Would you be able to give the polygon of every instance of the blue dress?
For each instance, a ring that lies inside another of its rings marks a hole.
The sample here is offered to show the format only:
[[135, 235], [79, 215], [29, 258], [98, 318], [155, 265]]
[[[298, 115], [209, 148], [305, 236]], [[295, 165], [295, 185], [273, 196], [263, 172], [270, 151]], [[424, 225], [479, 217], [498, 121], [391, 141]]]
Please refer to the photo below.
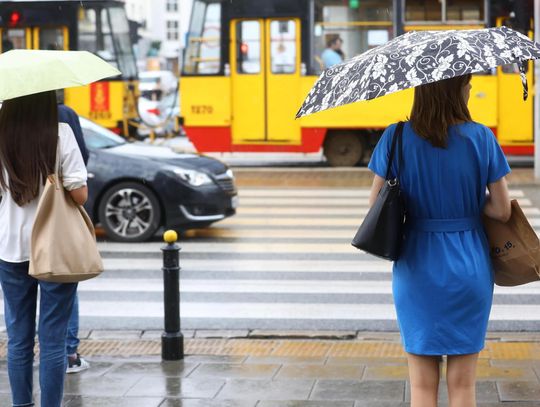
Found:
[[[475, 353], [483, 349], [493, 294], [493, 277], [487, 241], [481, 222], [487, 184], [498, 180], [511, 171], [505, 157], [490, 128], [473, 122], [450, 126], [447, 149], [433, 147], [429, 142], [417, 135], [407, 121], [403, 131], [403, 168], [399, 178], [406, 201], [407, 219], [400, 259], [393, 264], [393, 295], [403, 344], [406, 352], [421, 355], [454, 355]], [[369, 167], [378, 176], [385, 177], [392, 137], [396, 127], [395, 123], [387, 128], [373, 153]], [[391, 173], [396, 174], [397, 164], [394, 160]]]

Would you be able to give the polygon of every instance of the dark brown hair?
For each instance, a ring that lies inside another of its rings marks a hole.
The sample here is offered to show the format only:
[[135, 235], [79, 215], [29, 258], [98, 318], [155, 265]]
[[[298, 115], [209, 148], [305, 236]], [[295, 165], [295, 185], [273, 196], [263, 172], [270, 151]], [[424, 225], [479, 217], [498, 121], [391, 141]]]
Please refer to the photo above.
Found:
[[45, 182], [48, 175], [54, 172], [58, 139], [58, 113], [55, 92], [51, 91], [25, 96], [4, 101], [0, 110], [0, 188], [9, 191], [14, 201], [20, 206], [24, 206], [38, 197], [40, 188]]
[[471, 81], [471, 75], [469, 74], [415, 87], [414, 101], [410, 117], [412, 127], [416, 133], [430, 142], [433, 146], [443, 148], [447, 147], [448, 127], [453, 124], [472, 121], [467, 104], [463, 97], [463, 89]]

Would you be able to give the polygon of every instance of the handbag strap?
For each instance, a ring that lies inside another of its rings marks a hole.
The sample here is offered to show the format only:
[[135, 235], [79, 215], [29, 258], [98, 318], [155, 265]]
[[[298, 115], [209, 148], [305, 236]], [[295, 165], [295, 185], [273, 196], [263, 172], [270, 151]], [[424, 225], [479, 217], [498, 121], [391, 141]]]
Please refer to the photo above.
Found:
[[61, 154], [60, 137], [58, 137], [57, 140], [56, 152], [55, 167], [55, 174], [59, 180], [60, 178], [60, 166]]
[[390, 173], [394, 156], [395, 154], [396, 144], [398, 144], [398, 172], [395, 177], [395, 179], [398, 179], [400, 174], [402, 170], [403, 161], [402, 152], [402, 137], [404, 122], [400, 121], [397, 125], [393, 136], [391, 149], [388, 163], [386, 175], [385, 179], [388, 180], [390, 179]]

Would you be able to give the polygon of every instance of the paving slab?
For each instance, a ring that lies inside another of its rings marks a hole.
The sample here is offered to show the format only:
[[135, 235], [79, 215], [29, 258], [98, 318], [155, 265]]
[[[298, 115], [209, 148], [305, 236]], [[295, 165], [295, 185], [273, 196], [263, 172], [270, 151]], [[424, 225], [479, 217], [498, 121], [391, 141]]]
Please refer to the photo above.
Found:
[[81, 375], [69, 375], [65, 381], [64, 392], [67, 395], [89, 396], [102, 397], [123, 397], [143, 376], [135, 372], [131, 372], [120, 376], [120, 375], [89, 377]]
[[157, 407], [162, 406], [163, 398], [117, 398], [95, 397], [75, 397], [65, 404], [65, 407]]
[[310, 397], [313, 400], [361, 400], [384, 401], [403, 401], [405, 393], [405, 381], [363, 381], [341, 380], [318, 380]]
[[353, 407], [354, 402], [348, 401], [308, 401], [298, 400], [280, 401], [261, 401], [256, 407]]
[[272, 330], [254, 330], [249, 333], [249, 337], [254, 338], [298, 338], [321, 339], [352, 339], [357, 337], [357, 331], [326, 331], [292, 330], [288, 331]]
[[250, 330], [195, 330], [195, 338], [244, 338], [248, 336]]
[[209, 378], [236, 379], [240, 378], [251, 379], [272, 379], [281, 366], [278, 364], [227, 364], [223, 363], [219, 364], [215, 363], [207, 363], [205, 364], [199, 364], [197, 368], [192, 371], [189, 377], [198, 379]]
[[235, 398], [265, 400], [307, 400], [314, 384], [314, 380], [258, 380], [234, 379], [227, 382], [223, 388], [218, 394], [217, 398], [222, 399], [231, 399]]
[[243, 363], [249, 364], [253, 363], [258, 364], [265, 364], [263, 363], [286, 365], [301, 364], [324, 365], [326, 361], [327, 357], [291, 357], [269, 356], [249, 356]]
[[522, 381], [524, 382], [497, 382], [497, 386], [501, 402], [524, 401], [535, 401], [540, 406], [540, 383], [536, 382]]
[[223, 386], [224, 380], [204, 379], [196, 379], [169, 377], [145, 377], [130, 388], [126, 395], [130, 397], [155, 396], [187, 398], [205, 398], [210, 399], [214, 398], [219, 391]]
[[361, 380], [364, 374], [365, 366], [361, 365], [345, 365], [341, 366], [337, 365], [326, 365], [322, 366], [309, 364], [296, 364], [294, 365], [286, 365], [281, 368], [276, 376], [276, 379], [317, 379], [340, 380]]
[[[155, 339], [161, 340], [161, 338], [163, 334], [163, 330], [146, 330], [142, 332], [141, 339], [146, 340], [157, 340]], [[195, 334], [195, 330], [182, 330], [181, 332], [184, 338], [185, 339], [189, 339], [194, 338]]]
[[89, 339], [95, 340], [116, 339], [120, 338], [123, 340], [136, 339], [140, 339], [142, 334], [142, 330], [92, 330], [89, 336]]
[[[116, 374], [121, 375], [128, 373], [136, 372], [145, 376], [179, 377], [186, 377], [198, 367], [200, 363], [196, 363], [181, 361], [165, 361], [161, 362], [130, 362], [118, 364], [108, 371], [108, 375]], [[89, 372], [93, 370], [93, 365], [92, 368], [88, 370]]]
[[256, 400], [219, 400], [197, 399], [166, 399], [159, 407], [254, 407], [258, 404]]
[[407, 358], [386, 358], [382, 357], [378, 358], [372, 357], [328, 357], [325, 364], [332, 365], [330, 364], [343, 365], [356, 364], [374, 366], [381, 365], [385, 366], [394, 365], [400, 365], [407, 366]]

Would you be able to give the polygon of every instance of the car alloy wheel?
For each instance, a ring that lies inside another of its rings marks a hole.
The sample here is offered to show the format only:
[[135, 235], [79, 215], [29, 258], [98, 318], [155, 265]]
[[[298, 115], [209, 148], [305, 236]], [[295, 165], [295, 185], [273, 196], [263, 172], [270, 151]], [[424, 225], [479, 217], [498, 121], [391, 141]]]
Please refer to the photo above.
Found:
[[161, 214], [159, 203], [154, 193], [147, 186], [133, 182], [126, 182], [115, 185], [108, 190], [103, 197], [100, 203], [99, 210], [99, 219], [108, 236], [113, 240], [127, 242], [132, 242], [145, 241], [155, 234], [160, 224]]

